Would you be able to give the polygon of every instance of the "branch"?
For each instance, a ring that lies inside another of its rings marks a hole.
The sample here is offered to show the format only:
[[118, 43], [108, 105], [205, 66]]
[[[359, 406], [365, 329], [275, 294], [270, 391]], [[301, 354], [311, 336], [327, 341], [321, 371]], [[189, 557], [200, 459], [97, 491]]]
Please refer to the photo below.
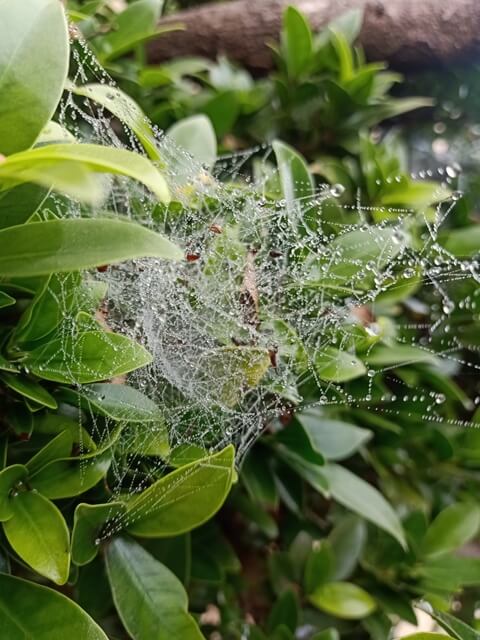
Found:
[[182, 23], [186, 31], [163, 34], [149, 44], [149, 63], [158, 63], [172, 57], [199, 55], [214, 59], [221, 53], [257, 72], [263, 72], [272, 67], [272, 59], [266, 42], [278, 41], [283, 8], [289, 4], [295, 4], [310, 20], [315, 30], [322, 28], [335, 17], [352, 8], [365, 7], [365, 17], [359, 40], [370, 60], [386, 60], [395, 68], [426, 67], [449, 64], [458, 60], [480, 59], [480, 13], [478, 0], [295, 0], [235, 0], [229, 3], [204, 5], [162, 19], [161, 26]]

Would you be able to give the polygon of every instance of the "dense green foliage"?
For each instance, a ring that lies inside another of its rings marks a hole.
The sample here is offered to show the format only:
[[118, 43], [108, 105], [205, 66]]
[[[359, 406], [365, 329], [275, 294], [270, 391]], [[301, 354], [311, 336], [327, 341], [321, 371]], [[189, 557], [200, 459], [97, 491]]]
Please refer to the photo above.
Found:
[[[0, 366], [1, 430], [0, 519], [3, 528], [0, 583], [0, 636], [13, 640], [132, 638], [292, 640], [335, 640], [340, 637], [387, 639], [398, 620], [416, 622], [412, 604], [425, 597], [424, 609], [456, 640], [478, 640], [474, 627], [480, 575], [480, 559], [466, 556], [465, 545], [476, 539], [480, 524], [478, 504], [480, 445], [479, 433], [454, 426], [455, 418], [472, 419], [475, 380], [460, 371], [444, 371], [419, 349], [395, 346], [391, 336], [402, 332], [401, 319], [415, 313], [408, 302], [417, 294], [427, 306], [433, 301], [420, 291], [421, 273], [391, 283], [375, 322], [383, 329], [372, 336], [360, 322], [353, 337], [355, 358], [332, 346], [327, 358], [314, 363], [321, 381], [344, 383], [346, 391], [368, 390], [367, 370], [390, 366], [400, 382], [442, 395], [442, 423], [425, 420], [423, 405], [397, 400], [390, 420], [370, 406], [294, 407], [298, 391], [307, 405], [318, 401], [321, 390], [302, 385], [303, 344], [284, 327], [277, 327], [279, 352], [295, 351], [299, 376], [284, 393], [290, 410], [255, 443], [236, 478], [232, 446], [211, 455], [201, 450], [166, 469], [143, 492], [109, 503], [109, 480], [121, 430], [156, 427], [155, 457], [168, 459], [170, 443], [161, 408], [135, 389], [110, 382], [149, 363], [152, 356], [139, 344], [107, 330], [96, 313], [106, 292], [84, 270], [143, 256], [180, 260], [184, 254], [164, 236], [118, 217], [90, 215], [105, 193], [101, 175], [126, 176], [151, 192], [166, 211], [172, 196], [142, 111], [208, 167], [214, 164], [218, 149], [239, 149], [256, 142], [272, 142], [279, 175], [270, 182], [269, 202], [310, 197], [316, 182], [342, 183], [341, 204], [354, 204], [358, 188], [365, 196], [373, 223], [389, 217], [389, 206], [409, 207], [415, 212], [411, 238], [420, 237], [430, 205], [450, 195], [450, 189], [429, 181], [415, 182], [409, 174], [408, 153], [399, 133], [384, 126], [381, 141], [370, 133], [385, 120], [430, 103], [425, 98], [394, 99], [389, 92], [400, 77], [366, 61], [353, 45], [362, 17], [356, 12], [343, 17], [322, 34], [312, 34], [302, 15], [292, 7], [286, 10], [277, 69], [268, 79], [255, 80], [226, 61], [179, 60], [154, 68], [145, 64], [143, 44], [155, 34], [161, 1], [138, 0], [116, 15], [104, 0], [70, 3], [71, 15], [103, 63], [140, 107], [118, 91], [112, 95], [102, 84], [68, 88], [80, 99], [87, 95], [134, 131], [146, 154], [59, 140], [59, 125], [50, 123], [67, 80], [68, 46], [66, 19], [57, 0], [0, 1], [0, 68], [22, 69], [1, 83], [0, 131], [0, 251]], [[445, 235], [444, 243], [454, 255], [471, 256], [478, 252], [480, 233], [458, 203], [460, 228]], [[64, 194], [82, 202], [82, 217], [61, 219], [50, 205], [52, 193]], [[269, 366], [268, 355], [246, 350], [249, 360], [240, 373], [254, 384]], [[450, 326], [477, 345], [479, 328], [455, 311]], [[108, 521], [127, 523], [103, 544], [97, 544]], [[378, 255], [378, 245], [363, 247], [356, 258], [366, 264]], [[334, 277], [349, 283], [352, 266], [339, 264]], [[373, 401], [379, 404], [387, 384], [379, 372]], [[236, 387], [219, 390], [233, 406], [238, 400]], [[388, 227], [380, 232], [383, 245], [394, 245]], [[346, 235], [334, 240], [346, 249], [353, 240]], [[28, 33], [28, 49], [13, 47]], [[79, 425], [76, 418], [78, 407], [88, 406]], [[332, 205], [332, 215], [342, 217], [343, 209]], [[38, 69], [49, 70], [40, 85]], [[466, 293], [451, 289], [451, 300]]]

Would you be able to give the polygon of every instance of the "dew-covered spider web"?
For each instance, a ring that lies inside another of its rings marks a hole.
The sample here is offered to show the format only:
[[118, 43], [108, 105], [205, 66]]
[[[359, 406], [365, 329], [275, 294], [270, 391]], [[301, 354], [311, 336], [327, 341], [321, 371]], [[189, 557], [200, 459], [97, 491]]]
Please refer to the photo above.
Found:
[[[265, 146], [221, 158], [212, 171], [201, 165], [154, 127], [154, 138], [175, 203], [163, 206], [144, 188], [128, 178], [110, 178], [110, 195], [94, 213], [131, 219], [168, 236], [184, 250], [185, 260], [177, 262], [144, 258], [110, 266], [88, 275], [108, 287], [98, 313], [104, 326], [141, 343], [152, 355], [152, 363], [128, 375], [126, 382], [156, 403], [162, 410], [174, 458], [158, 452], [155, 442], [165, 425], [151, 424], [124, 428], [114, 443], [115, 457], [108, 476], [112, 497], [143, 490], [184, 455], [186, 460], [204, 450], [207, 455], [234, 443], [238, 463], [262, 432], [274, 429], [276, 422], [305, 404], [324, 408], [347, 407], [372, 412], [381, 420], [396, 422], [409, 419], [468, 427], [476, 402], [479, 363], [473, 325], [478, 315], [480, 268], [475, 259], [458, 257], [445, 240], [449, 223], [463, 197], [458, 188], [459, 167], [445, 165], [415, 177], [415, 185], [434, 179], [439, 187], [423, 207], [371, 206], [360, 190], [351, 202], [345, 202], [343, 185], [317, 183], [310, 195], [299, 195], [309, 188], [295, 181], [279, 195], [288, 161], [277, 163], [273, 148]], [[145, 152], [133, 131], [85, 92], [67, 92], [62, 104], [60, 122], [76, 139]], [[470, 382], [462, 398], [465, 420], [449, 419], [442, 410], [446, 397], [437, 383], [424, 390], [402, 372], [402, 365], [413, 364], [452, 375], [460, 374]], [[112, 101], [124, 101], [115, 85], [82, 42], [75, 41], [71, 80], [78, 88], [94, 83], [107, 86]], [[94, 425], [91, 435], [97, 442], [107, 441], [119, 426], [92, 410], [88, 418]], [[67, 214], [74, 217], [83, 215], [82, 205], [68, 199]], [[388, 177], [390, 184], [402, 186], [405, 176]], [[54, 200], [65, 215], [65, 197]]]

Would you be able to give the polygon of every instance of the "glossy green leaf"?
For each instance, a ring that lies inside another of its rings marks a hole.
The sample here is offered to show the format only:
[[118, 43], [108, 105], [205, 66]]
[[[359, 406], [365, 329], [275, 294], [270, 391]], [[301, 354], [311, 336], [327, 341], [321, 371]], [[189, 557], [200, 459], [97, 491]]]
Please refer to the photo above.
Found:
[[383, 205], [400, 205], [406, 207], [414, 207], [420, 210], [424, 210], [430, 205], [448, 199], [451, 195], [451, 191], [434, 182], [424, 181], [420, 182], [408, 181], [403, 180], [401, 183], [394, 182], [386, 187], [382, 193], [381, 200]]
[[58, 271], [70, 271], [89, 268], [143, 256], [156, 257], [168, 259], [181, 259], [183, 255], [179, 248], [162, 236], [133, 223], [110, 219], [71, 219], [67, 220], [54, 220], [11, 227], [0, 231], [0, 276], [9, 277], [19, 277], [43, 275]]
[[325, 540], [320, 544], [316, 544], [311, 551], [307, 559], [304, 576], [304, 587], [307, 594], [315, 592], [319, 586], [331, 580], [332, 578], [335, 565], [335, 559], [330, 544]]
[[0, 192], [0, 229], [3, 229], [27, 222], [42, 205], [48, 194], [48, 190], [35, 184], [27, 183], [6, 191]]
[[183, 533], [201, 525], [214, 515], [222, 505], [230, 489], [233, 480], [234, 466], [234, 448], [230, 446], [220, 452], [203, 459], [181, 467], [156, 482], [128, 504], [129, 518], [128, 531], [135, 535], [147, 537], [167, 537]]
[[315, 409], [307, 409], [298, 414], [297, 418], [300, 422], [308, 434], [314, 448], [321, 453], [329, 460], [340, 460], [348, 457], [356, 451], [372, 437], [372, 432], [338, 420], [327, 419], [321, 412]]
[[320, 276], [320, 282], [329, 282], [340, 285], [350, 283], [354, 278], [356, 286], [367, 286], [368, 280], [365, 275], [361, 276], [366, 265], [371, 262], [378, 270], [393, 262], [396, 257], [409, 243], [409, 236], [395, 228], [380, 228], [371, 226], [367, 229], [350, 231], [339, 236], [329, 245], [328, 270], [328, 276]]
[[0, 291], [0, 309], [10, 306], [11, 306], [15, 304], [15, 298], [2, 291]]
[[329, 540], [335, 559], [335, 563], [333, 577], [336, 580], [343, 580], [350, 577], [354, 570], [359, 560], [367, 541], [367, 528], [365, 522], [360, 518], [349, 513], [334, 527], [329, 536]]
[[112, 462], [111, 454], [108, 450], [90, 458], [86, 456], [74, 458], [65, 458], [52, 461], [30, 477], [29, 481], [31, 486], [48, 498], [59, 499], [73, 497], [81, 494], [93, 487], [105, 476]]
[[282, 429], [275, 437], [275, 442], [281, 443], [279, 450], [280, 454], [289, 459], [299, 458], [299, 463], [305, 462], [314, 465], [323, 465], [325, 462], [325, 458], [319, 450], [314, 444], [307, 431], [297, 419], [293, 419], [286, 429]]
[[12, 497], [10, 504], [13, 515], [9, 520], [3, 523], [4, 532], [11, 546], [22, 559], [37, 572], [58, 584], [63, 584], [67, 581], [70, 563], [69, 540], [69, 532], [63, 516], [56, 506], [42, 495], [34, 491], [21, 491]]
[[120, 502], [111, 502], [106, 504], [96, 504], [94, 505], [82, 503], [77, 506], [75, 510], [74, 523], [72, 534], [72, 560], [76, 565], [81, 566], [87, 564], [93, 560], [97, 554], [99, 549], [98, 541], [104, 527], [108, 522], [112, 522], [114, 527], [117, 519], [125, 514], [126, 510], [125, 504]]
[[28, 469], [23, 465], [16, 464], [7, 467], [0, 472], [0, 523], [8, 520], [12, 517], [14, 513], [11, 506], [12, 496], [16, 489], [17, 485], [21, 485], [26, 479], [28, 475]]
[[51, 120], [43, 129], [36, 141], [35, 146], [40, 146], [48, 144], [65, 143], [71, 143], [76, 142], [76, 138], [63, 126]]
[[406, 546], [404, 533], [398, 517], [390, 505], [379, 491], [371, 485], [345, 468], [335, 464], [329, 464], [321, 469], [328, 481], [332, 498], [347, 508], [389, 533], [404, 547]]
[[94, 451], [96, 446], [87, 430], [79, 423], [78, 419], [56, 413], [41, 412], [33, 415], [34, 430], [36, 434], [41, 435], [56, 436], [64, 431], [68, 431], [70, 434], [74, 443], [81, 445], [82, 450]]
[[116, 608], [127, 631], [134, 640], [152, 640], [152, 631], [155, 630], [155, 640], [203, 640], [203, 636], [193, 618], [188, 612], [188, 599], [183, 585], [172, 572], [131, 539], [115, 538], [108, 546], [106, 552], [106, 563], [108, 576]]
[[130, 386], [123, 384], [98, 383], [82, 387], [78, 390], [68, 389], [61, 390], [59, 396], [74, 405], [80, 404], [84, 409], [93, 413], [110, 418], [116, 421], [133, 422], [163, 422], [164, 418], [161, 410], [152, 400], [142, 393]]
[[277, 627], [284, 626], [294, 634], [296, 630], [299, 622], [300, 615], [298, 598], [292, 590], [285, 590], [274, 604], [268, 618], [267, 624], [267, 628], [271, 633], [277, 630]]
[[166, 459], [169, 455], [170, 449], [168, 430], [165, 421], [162, 416], [157, 422], [141, 422], [137, 423], [131, 422], [124, 428], [122, 438], [121, 447], [124, 452], [138, 454], [146, 456], [154, 456]]
[[68, 69], [69, 51], [67, 23], [63, 8], [59, 0], [23, 0], [19, 3], [8, 0], [0, 0], [0, 93], [2, 97], [0, 104], [0, 153], [7, 155], [31, 147], [45, 125], [53, 115], [61, 96]]
[[430, 525], [426, 533], [422, 543], [422, 547], [425, 554], [429, 557], [435, 557], [456, 549], [460, 547], [475, 537], [480, 527], [480, 509], [475, 503], [457, 503], [451, 505], [439, 513], [435, 519]]
[[138, 0], [129, 5], [126, 9], [119, 14], [115, 22], [114, 27], [101, 41], [102, 51], [102, 59], [105, 61], [111, 61], [132, 49], [145, 40], [155, 35], [160, 31], [155, 28], [160, 15], [164, 0]]
[[290, 212], [295, 212], [299, 202], [308, 202], [314, 193], [314, 184], [312, 176], [302, 156], [296, 152], [293, 148], [286, 144], [277, 140], [273, 142], [272, 146], [274, 151], [278, 166], [283, 194], [286, 201], [287, 210]]
[[451, 636], [457, 640], [479, 640], [480, 636], [479, 632], [471, 627], [461, 620], [446, 612], [435, 609], [427, 602], [418, 602], [415, 607], [427, 613], [432, 618]]
[[241, 478], [253, 500], [261, 504], [273, 506], [277, 503], [277, 493], [274, 478], [271, 470], [266, 459], [266, 452], [263, 447], [256, 446], [251, 450], [245, 460], [241, 470]]
[[463, 257], [465, 258], [472, 257], [480, 253], [480, 225], [475, 224], [461, 229], [450, 230], [441, 236], [441, 243], [448, 252], [459, 258]]
[[78, 86], [72, 86], [71, 91], [77, 95], [84, 96], [103, 106], [134, 132], [144, 147], [146, 152], [152, 160], [160, 160], [160, 155], [155, 140], [155, 136], [151, 125], [146, 116], [136, 102], [126, 94], [118, 88], [103, 84], [98, 83]]
[[410, 634], [402, 637], [402, 640], [447, 640], [452, 637], [443, 633], [425, 632], [417, 632], [419, 633]]
[[4, 373], [0, 375], [0, 379], [5, 385], [19, 394], [39, 404], [52, 409], [57, 409], [57, 402], [49, 392], [37, 382], [23, 375], [16, 375], [8, 373]]
[[97, 331], [79, 333], [73, 340], [70, 336], [57, 336], [47, 343], [38, 347], [28, 354], [24, 361], [24, 365], [28, 367], [31, 372], [47, 380], [70, 384], [85, 384], [113, 378], [137, 369], [150, 363], [152, 358], [143, 347], [122, 335]]
[[6, 640], [62, 640], [69, 639], [108, 640], [107, 636], [95, 622], [71, 599], [56, 591], [16, 577], [0, 573], [0, 610], [7, 611], [9, 615], [0, 615], [0, 636]]
[[342, 619], [361, 619], [371, 614], [376, 608], [376, 602], [366, 591], [354, 584], [346, 582], [332, 582], [320, 586], [309, 597], [310, 602], [316, 607], [329, 614]]
[[365, 366], [361, 360], [353, 354], [331, 347], [327, 347], [315, 354], [315, 360], [314, 365], [319, 377], [323, 380], [334, 382], [346, 382], [364, 375], [367, 372]]
[[44, 285], [39, 287], [32, 300], [20, 318], [11, 337], [10, 342], [15, 345], [27, 343], [42, 339], [52, 332], [61, 324], [66, 314], [74, 315], [74, 308], [87, 303], [85, 293], [81, 285], [81, 277], [77, 272], [70, 273], [54, 274], [45, 278]]
[[64, 430], [52, 439], [29, 460], [25, 463], [31, 476], [35, 473], [51, 462], [58, 459], [68, 457], [72, 454], [73, 440], [72, 433], [68, 430]]
[[414, 364], [420, 362], [429, 362], [434, 363], [436, 360], [431, 351], [416, 346], [395, 344], [393, 345], [376, 345], [365, 357], [369, 365], [378, 366], [389, 366]]
[[167, 134], [180, 148], [184, 149], [203, 165], [210, 168], [215, 164], [217, 156], [217, 144], [216, 135], [211, 122], [209, 118], [204, 115], [194, 115], [179, 121], [168, 130]]
[[283, 53], [286, 60], [288, 73], [291, 78], [296, 78], [307, 70], [312, 57], [312, 35], [310, 27], [306, 19], [300, 11], [293, 6], [288, 6], [284, 12], [283, 17], [282, 44]]
[[20, 182], [31, 182], [51, 188], [88, 203], [95, 204], [102, 200], [104, 196], [103, 184], [97, 181], [94, 173], [104, 173], [129, 177], [148, 187], [161, 202], [168, 203], [170, 199], [168, 187], [161, 173], [148, 159], [137, 153], [124, 149], [91, 144], [51, 144], [15, 154], [0, 164], [0, 182], [10, 185]]

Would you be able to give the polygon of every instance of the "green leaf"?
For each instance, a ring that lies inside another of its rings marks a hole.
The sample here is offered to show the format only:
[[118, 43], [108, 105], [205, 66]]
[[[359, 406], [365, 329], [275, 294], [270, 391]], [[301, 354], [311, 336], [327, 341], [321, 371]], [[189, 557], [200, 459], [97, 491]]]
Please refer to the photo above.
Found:
[[16, 301], [15, 302], [15, 298], [14, 298], [2, 291], [0, 291], [0, 309], [10, 306], [14, 305]]
[[26, 463], [26, 465], [31, 475], [35, 473], [54, 460], [61, 458], [65, 458], [71, 455], [73, 444], [73, 439], [71, 431], [67, 430], [64, 430], [51, 440]]
[[71, 434], [72, 441], [81, 445], [85, 449], [92, 451], [97, 448], [89, 433], [78, 421], [78, 416], [74, 418], [56, 413], [40, 412], [33, 416], [34, 428], [35, 434], [42, 435], [55, 436], [66, 430]]
[[4, 532], [11, 546], [22, 559], [37, 572], [58, 584], [63, 584], [67, 581], [70, 563], [69, 542], [69, 532], [63, 516], [56, 506], [45, 497], [34, 491], [21, 491], [11, 498], [10, 504], [13, 515], [9, 520], [3, 523]]
[[354, 355], [347, 352], [339, 350], [333, 347], [328, 347], [320, 351], [315, 356], [315, 368], [319, 376], [322, 380], [334, 382], [345, 382], [359, 377], [365, 375], [366, 369], [362, 361]]
[[336, 580], [343, 580], [349, 577], [353, 573], [365, 546], [367, 539], [367, 528], [364, 521], [359, 517], [349, 514], [338, 523], [331, 532], [329, 536], [329, 540], [335, 559], [334, 573], [333, 578]]
[[98, 204], [104, 197], [104, 189], [92, 172], [125, 176], [133, 179], [148, 187], [161, 202], [168, 203], [170, 199], [168, 187], [165, 180], [157, 168], [146, 158], [129, 150], [92, 144], [51, 144], [11, 155], [0, 166], [0, 181], [10, 186], [20, 182], [31, 182], [60, 191], [72, 197], [91, 204]]
[[0, 574], [0, 609], [2, 613], [0, 627], [3, 638], [10, 640], [26, 640], [27, 638], [37, 640], [63, 640], [68, 639], [108, 640], [107, 636], [95, 622], [71, 599], [52, 589], [19, 578], [4, 574]]
[[424, 210], [430, 205], [448, 199], [451, 195], [451, 191], [434, 182], [425, 181], [423, 182], [405, 181], [399, 182], [394, 182], [383, 190], [381, 197], [382, 204], [387, 205], [398, 205], [415, 207], [420, 210]]
[[331, 41], [336, 53], [339, 62], [340, 82], [344, 84], [351, 80], [354, 74], [354, 61], [352, 49], [348, 41], [343, 33], [332, 30], [332, 34]]
[[73, 531], [72, 532], [72, 562], [79, 566], [82, 566], [92, 561], [97, 555], [99, 548], [98, 540], [106, 523], [111, 522], [115, 523], [115, 519], [124, 515], [126, 511], [126, 504], [119, 502], [111, 502], [106, 504], [99, 504], [93, 505], [82, 503], [78, 505], [75, 510]]
[[16, 345], [32, 342], [42, 339], [55, 330], [64, 319], [65, 315], [74, 315], [74, 309], [87, 304], [86, 296], [81, 284], [81, 277], [77, 272], [71, 273], [53, 274], [49, 277], [45, 278], [44, 285], [39, 287], [33, 299], [20, 318], [10, 339], [10, 343]]
[[418, 602], [415, 606], [425, 612], [431, 617], [456, 640], [480, 640], [480, 634], [474, 629], [461, 620], [448, 613], [431, 608], [433, 607], [427, 602]]
[[16, 375], [8, 373], [4, 373], [0, 375], [0, 379], [5, 385], [19, 394], [39, 404], [52, 409], [57, 409], [57, 402], [49, 392], [37, 382], [22, 375]]
[[99, 454], [88, 454], [84, 456], [73, 458], [63, 458], [52, 461], [30, 477], [29, 481], [31, 486], [47, 497], [53, 499], [59, 499], [73, 497], [81, 494], [93, 487], [104, 477], [110, 467], [112, 460], [109, 450]]
[[22, 465], [16, 464], [7, 467], [0, 472], [0, 522], [6, 521], [12, 517], [14, 513], [11, 504], [12, 495], [17, 485], [21, 485], [26, 479], [28, 475], [28, 468]]
[[315, 545], [308, 557], [305, 568], [304, 583], [305, 592], [308, 594], [315, 592], [320, 585], [326, 583], [332, 579], [335, 563], [335, 559], [328, 541], [322, 541], [321, 545]]
[[151, 159], [156, 161], [160, 160], [160, 155], [156, 144], [155, 137], [152, 127], [146, 116], [136, 102], [126, 94], [118, 88], [103, 84], [89, 84], [80, 86], [72, 85], [71, 90], [77, 95], [84, 96], [103, 106], [134, 132], [144, 147], [148, 155]]
[[422, 543], [422, 547], [425, 555], [429, 557], [435, 557], [456, 549], [460, 547], [476, 536], [480, 526], [480, 509], [475, 503], [455, 503], [441, 511], [428, 528]]
[[250, 451], [244, 462], [241, 472], [241, 478], [247, 489], [252, 499], [261, 504], [273, 506], [277, 503], [277, 492], [273, 475], [266, 459], [266, 453], [263, 447], [257, 446]]
[[211, 122], [209, 118], [201, 114], [188, 117], [179, 121], [170, 128], [167, 132], [168, 136], [181, 148], [187, 151], [199, 162], [203, 165], [210, 168], [215, 164], [217, 157], [217, 144], [216, 135]]
[[147, 456], [154, 456], [166, 459], [170, 452], [170, 447], [167, 427], [163, 418], [155, 423], [147, 422], [131, 423], [123, 430], [121, 446], [123, 451], [128, 453], [132, 452], [136, 454]]
[[392, 345], [376, 345], [365, 357], [369, 365], [378, 366], [384, 366], [405, 365], [414, 364], [420, 362], [429, 362], [434, 363], [436, 360], [430, 351], [415, 346], [394, 344]]
[[329, 29], [333, 30], [337, 33], [342, 33], [351, 46], [360, 34], [363, 21], [363, 13], [362, 9], [352, 9], [333, 19], [329, 24]]
[[[71, 143], [76, 142], [76, 138], [63, 126], [51, 120], [43, 129], [36, 141], [35, 146], [40, 146], [48, 144], [61, 143]], [[66, 83], [66, 88], [68, 87], [69, 83]]]
[[164, 0], [138, 0], [132, 3], [123, 11], [117, 17], [113, 29], [101, 39], [101, 45], [103, 53], [102, 58], [105, 62], [113, 60], [132, 49], [144, 40], [154, 35], [159, 32], [155, 28], [160, 15]]
[[297, 418], [305, 430], [308, 434], [314, 448], [321, 453], [329, 460], [340, 460], [348, 457], [356, 451], [372, 437], [372, 432], [338, 420], [332, 420], [325, 417], [319, 410], [313, 409], [308, 409], [298, 414]]
[[68, 69], [69, 51], [67, 22], [62, 5], [58, 0], [23, 0], [19, 3], [8, 0], [0, 0], [0, 93], [2, 97], [0, 104], [0, 153], [7, 155], [31, 147], [45, 125], [51, 118], [61, 97]]
[[465, 258], [472, 257], [480, 253], [480, 225], [476, 224], [460, 229], [450, 230], [441, 235], [440, 241], [447, 251], [460, 258]]
[[164, 422], [163, 413], [155, 403], [145, 395], [132, 387], [122, 384], [97, 383], [82, 387], [78, 390], [68, 389], [62, 389], [58, 396], [76, 407], [79, 403], [85, 409], [99, 415], [111, 418], [116, 421], [133, 422]]
[[309, 25], [304, 15], [293, 6], [288, 6], [284, 12], [283, 16], [282, 47], [283, 54], [286, 60], [287, 68], [289, 77], [294, 78], [298, 77], [307, 70], [312, 58], [312, 33]]
[[128, 504], [128, 531], [135, 535], [147, 537], [166, 537], [180, 534], [199, 526], [212, 517], [222, 505], [231, 487], [234, 471], [234, 448], [230, 446], [220, 452], [203, 459], [181, 467], [156, 482]]
[[354, 584], [346, 582], [333, 582], [322, 585], [313, 593], [309, 597], [310, 602], [316, 607], [329, 614], [339, 618], [352, 620], [365, 618], [373, 612], [376, 608], [376, 602], [366, 591]]
[[452, 637], [443, 633], [425, 632], [420, 632], [418, 633], [411, 634], [404, 636], [402, 636], [402, 640], [447, 640]]
[[196, 622], [188, 612], [188, 599], [183, 585], [174, 574], [133, 540], [121, 538], [116, 538], [109, 543], [106, 552], [106, 567], [115, 605], [122, 621], [130, 636], [135, 640], [152, 640], [152, 631], [154, 630], [156, 640], [204, 640]]
[[422, 586], [426, 591], [436, 589], [444, 591], [456, 591], [466, 586], [480, 586], [480, 558], [456, 555], [448, 553], [439, 557], [427, 558], [421, 565], [419, 569], [423, 577]]
[[299, 202], [308, 202], [314, 193], [314, 183], [313, 178], [302, 156], [296, 152], [293, 148], [282, 142], [277, 140], [272, 143], [278, 166], [283, 194], [286, 201], [287, 210], [292, 213], [297, 211], [297, 206]]
[[22, 363], [33, 373], [47, 380], [70, 384], [86, 384], [109, 379], [122, 375], [149, 364], [152, 359], [150, 355], [143, 347], [124, 336], [117, 334], [98, 331], [80, 333], [76, 337], [68, 336], [57, 336], [47, 343], [38, 347], [29, 353]]
[[46, 189], [37, 185], [26, 183], [0, 193], [0, 230], [7, 227], [22, 224], [28, 221], [41, 206], [45, 200], [48, 193]]
[[378, 490], [345, 468], [335, 464], [329, 464], [321, 469], [329, 483], [332, 498], [347, 508], [389, 533], [405, 548], [406, 545], [403, 529], [398, 517], [389, 504]]
[[[339, 285], [345, 285], [347, 280], [350, 286], [363, 287], [368, 286], [368, 279], [363, 272], [368, 263], [373, 263], [378, 270], [382, 269], [386, 265], [391, 264], [397, 256], [409, 243], [409, 236], [398, 229], [392, 228], [380, 228], [371, 226], [367, 229], [351, 231], [337, 236], [329, 246], [329, 253], [326, 259], [328, 266], [328, 275], [319, 277], [319, 283], [329, 282]], [[326, 264], [324, 258], [322, 265]]]
[[178, 260], [183, 257], [181, 250], [164, 237], [136, 224], [112, 219], [71, 219], [39, 222], [7, 228], [0, 231], [0, 277], [19, 277], [43, 275], [55, 272], [85, 269], [139, 257], [154, 257]]
[[299, 622], [300, 615], [298, 599], [295, 593], [291, 590], [285, 590], [274, 604], [268, 618], [267, 629], [270, 633], [274, 632], [279, 626], [286, 626], [293, 634], [296, 630]]

